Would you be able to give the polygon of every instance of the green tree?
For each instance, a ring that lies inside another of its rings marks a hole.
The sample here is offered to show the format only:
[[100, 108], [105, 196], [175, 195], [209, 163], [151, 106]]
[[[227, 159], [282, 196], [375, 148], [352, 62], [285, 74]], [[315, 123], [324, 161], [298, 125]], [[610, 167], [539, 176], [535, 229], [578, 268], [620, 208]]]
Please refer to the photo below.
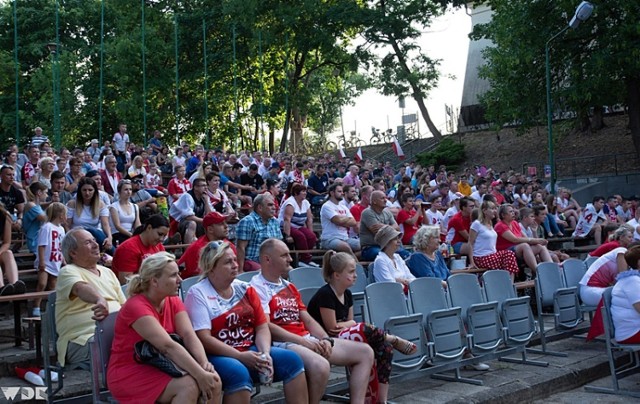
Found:
[[[571, 111], [577, 113], [576, 128], [598, 130], [603, 124], [602, 113], [606, 105], [625, 104], [629, 107], [629, 121], [636, 148], [640, 153], [640, 64], [638, 44], [640, 35], [635, 17], [640, 9], [640, 1], [635, 0], [624, 2], [596, 2], [595, 14], [577, 29], [568, 31], [551, 43], [550, 61], [554, 112]], [[487, 109], [488, 118], [499, 126], [508, 123], [520, 123], [522, 130], [541, 123], [546, 115], [545, 90], [545, 42], [566, 26], [567, 20], [574, 14], [577, 1], [570, 0], [531, 2], [527, 1], [489, 0], [493, 13], [492, 22], [476, 26], [471, 38], [488, 38], [495, 44], [484, 51], [485, 63], [479, 74], [490, 81], [491, 89], [481, 98]]]
[[433, 59], [423, 53], [416, 41], [430, 25], [434, 19], [445, 12], [448, 5], [457, 6], [465, 3], [460, 1], [416, 0], [380, 0], [366, 4], [364, 13], [365, 23], [364, 36], [368, 42], [366, 46], [373, 45], [374, 49], [382, 49], [387, 53], [379, 59], [367, 48], [360, 49], [364, 61], [376, 67], [374, 74], [383, 94], [400, 97], [410, 95], [417, 103], [421, 114], [434, 138], [439, 140], [443, 137], [431, 119], [425, 103], [428, 92], [436, 86], [440, 75], [438, 68], [441, 60]]

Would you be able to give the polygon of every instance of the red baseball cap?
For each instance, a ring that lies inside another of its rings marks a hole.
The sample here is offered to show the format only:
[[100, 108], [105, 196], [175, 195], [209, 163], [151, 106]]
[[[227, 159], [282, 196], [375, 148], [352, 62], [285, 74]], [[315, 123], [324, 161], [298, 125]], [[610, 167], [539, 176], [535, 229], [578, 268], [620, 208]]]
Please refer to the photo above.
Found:
[[205, 216], [203, 220], [203, 227], [206, 228], [213, 224], [219, 224], [224, 222], [227, 220], [227, 216], [225, 216], [217, 212], [211, 212]]

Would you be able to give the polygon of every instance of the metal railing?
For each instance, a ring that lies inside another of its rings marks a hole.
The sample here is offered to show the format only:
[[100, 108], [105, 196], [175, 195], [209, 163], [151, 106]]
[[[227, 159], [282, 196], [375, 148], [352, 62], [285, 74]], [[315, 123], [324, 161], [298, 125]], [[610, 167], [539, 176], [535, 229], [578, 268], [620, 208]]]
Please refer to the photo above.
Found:
[[[640, 158], [636, 152], [631, 153], [600, 155], [556, 159], [556, 175], [558, 179], [569, 179], [587, 176], [616, 176], [624, 174], [635, 173], [640, 172]], [[522, 163], [522, 170], [523, 174], [528, 175], [528, 167], [536, 167], [537, 173], [539, 178], [544, 178], [544, 166], [549, 163], [546, 161], [536, 161]]]

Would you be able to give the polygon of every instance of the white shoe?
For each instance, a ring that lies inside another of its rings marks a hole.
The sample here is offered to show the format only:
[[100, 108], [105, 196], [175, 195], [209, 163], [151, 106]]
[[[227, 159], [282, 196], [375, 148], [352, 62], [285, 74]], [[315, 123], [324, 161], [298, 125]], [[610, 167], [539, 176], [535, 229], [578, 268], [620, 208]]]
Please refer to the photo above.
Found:
[[485, 371], [490, 370], [490, 366], [488, 364], [484, 363], [478, 363], [476, 364], [472, 364], [465, 366], [468, 368], [470, 368], [477, 371]]
[[35, 317], [41, 317], [41, 309], [38, 307], [34, 308], [33, 308], [32, 312], [32, 316]]
[[320, 266], [320, 265], [316, 263], [311, 261], [312, 262], [310, 262], [304, 265], [306, 265], [312, 267], [314, 267], [319, 268]]

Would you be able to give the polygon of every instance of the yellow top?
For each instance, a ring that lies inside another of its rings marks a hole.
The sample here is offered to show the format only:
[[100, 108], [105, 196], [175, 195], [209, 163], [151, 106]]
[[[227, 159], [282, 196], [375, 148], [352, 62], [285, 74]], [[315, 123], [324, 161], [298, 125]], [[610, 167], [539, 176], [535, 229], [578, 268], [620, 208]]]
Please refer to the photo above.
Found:
[[76, 265], [70, 264], [61, 269], [56, 286], [56, 310], [55, 314], [58, 337], [57, 343], [58, 357], [60, 364], [64, 366], [68, 343], [72, 342], [84, 346], [90, 337], [94, 335], [95, 327], [95, 321], [90, 318], [94, 315], [91, 307], [95, 304], [82, 301], [79, 297], [72, 294], [72, 287], [79, 282], [84, 282], [93, 286], [105, 299], [109, 306], [109, 312], [119, 311], [126, 299], [116, 276], [111, 270], [105, 267], [98, 266], [99, 276], [87, 270]]

